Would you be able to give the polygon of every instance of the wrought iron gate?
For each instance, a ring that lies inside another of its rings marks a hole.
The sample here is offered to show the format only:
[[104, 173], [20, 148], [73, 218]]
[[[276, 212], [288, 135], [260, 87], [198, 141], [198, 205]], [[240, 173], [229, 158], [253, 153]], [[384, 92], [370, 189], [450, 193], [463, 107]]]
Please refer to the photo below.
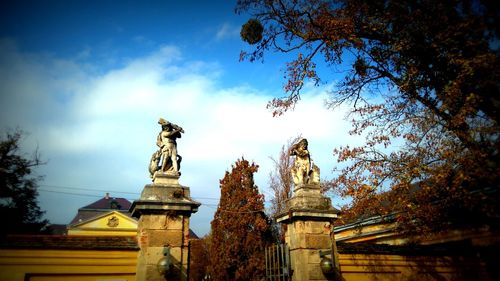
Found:
[[266, 248], [265, 254], [266, 268], [266, 281], [286, 281], [291, 280], [291, 275], [292, 271], [291, 269], [289, 247], [285, 244], [277, 244]]

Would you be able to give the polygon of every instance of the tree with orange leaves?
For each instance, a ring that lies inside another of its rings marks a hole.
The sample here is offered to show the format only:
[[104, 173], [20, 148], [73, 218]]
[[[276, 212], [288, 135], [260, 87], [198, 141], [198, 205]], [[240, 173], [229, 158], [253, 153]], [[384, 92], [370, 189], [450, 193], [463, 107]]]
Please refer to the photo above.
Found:
[[197, 281], [204, 280], [207, 275], [207, 269], [210, 259], [209, 250], [211, 237], [210, 233], [200, 239], [196, 239], [190, 240], [189, 245], [190, 252], [189, 259], [189, 281]]
[[433, 1], [297, 0], [291, 1], [239, 0], [236, 12], [252, 14], [252, 24], [243, 27], [241, 37], [255, 47], [252, 52], [242, 52], [241, 59], [258, 60], [269, 50], [296, 55], [295, 59], [287, 64], [286, 72], [285, 97], [272, 100], [268, 105], [279, 116], [299, 102], [301, 90], [307, 79], [317, 84], [328, 81], [318, 70], [318, 65], [346, 70], [330, 97], [328, 104], [332, 109], [344, 103], [350, 105], [353, 128], [351, 134], [367, 136], [365, 144], [356, 148], [348, 145], [334, 149], [338, 161], [347, 163], [338, 170], [339, 174], [332, 182], [333, 189], [343, 196], [353, 198], [346, 217], [354, 218], [364, 212], [381, 215], [397, 213], [397, 218], [403, 230], [422, 232], [445, 229], [452, 226], [499, 225], [500, 210], [497, 203], [499, 199], [500, 109], [500, 74], [498, 18], [500, 14], [494, 1]]
[[254, 182], [253, 176], [259, 168], [255, 163], [250, 164], [246, 159], [240, 159], [232, 167], [231, 172], [227, 172], [220, 182], [221, 196], [218, 207], [212, 222], [211, 234], [209, 276], [214, 280], [261, 280], [265, 275], [265, 269], [264, 256], [265, 248], [272, 240], [272, 234], [269, 220], [264, 212], [264, 196], [258, 193], [258, 189]]

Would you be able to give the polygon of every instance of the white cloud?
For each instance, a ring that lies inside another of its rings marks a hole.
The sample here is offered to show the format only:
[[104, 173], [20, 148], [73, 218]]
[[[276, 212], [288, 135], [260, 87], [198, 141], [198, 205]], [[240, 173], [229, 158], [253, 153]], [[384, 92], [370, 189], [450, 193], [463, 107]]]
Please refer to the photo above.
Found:
[[220, 41], [225, 39], [230, 38], [238, 37], [240, 32], [240, 27], [238, 26], [233, 25], [229, 23], [225, 22], [219, 28], [216, 33], [216, 40]]
[[[19, 126], [31, 132], [30, 140], [38, 143], [43, 154], [50, 162], [40, 170], [46, 175], [45, 184], [95, 189], [104, 188], [116, 196], [137, 198], [143, 186], [149, 182], [147, 167], [150, 156], [156, 150], [155, 139], [159, 129], [158, 118], [163, 117], [183, 127], [186, 132], [178, 142], [178, 149], [183, 158], [181, 183], [191, 187], [192, 197], [219, 198], [219, 180], [235, 160], [243, 156], [262, 166], [255, 180], [261, 189], [265, 191], [271, 162], [269, 156], [276, 155], [288, 139], [301, 134], [309, 140], [314, 160], [322, 169], [322, 175], [327, 177], [334, 164], [331, 152], [333, 147], [354, 140], [345, 136], [348, 124], [343, 119], [343, 114], [324, 109], [325, 88], [306, 87], [304, 95], [295, 110], [279, 118], [273, 118], [265, 104], [272, 98], [249, 87], [220, 88], [217, 82], [220, 78], [221, 67], [211, 62], [185, 62], [176, 46], [166, 46], [147, 56], [134, 59], [121, 67], [96, 76], [74, 60], [62, 60], [55, 57], [20, 53], [12, 42], [0, 41], [0, 60], [1, 126]], [[41, 207], [46, 209], [49, 219], [56, 223], [67, 223], [80, 207], [97, 199], [41, 192]], [[204, 235], [209, 229], [214, 209], [204, 207], [192, 217], [192, 229]], [[118, 192], [130, 192], [138, 194], [125, 196]], [[205, 203], [216, 204], [217, 201], [199, 200]]]

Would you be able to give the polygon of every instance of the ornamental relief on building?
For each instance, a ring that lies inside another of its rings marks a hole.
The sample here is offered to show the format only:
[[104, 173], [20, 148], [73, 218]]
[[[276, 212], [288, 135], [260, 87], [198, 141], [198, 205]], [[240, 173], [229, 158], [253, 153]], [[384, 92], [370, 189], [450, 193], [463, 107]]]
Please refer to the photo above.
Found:
[[107, 225], [110, 227], [115, 227], [119, 225], [119, 218], [115, 216], [113, 216], [109, 218], [108, 219]]

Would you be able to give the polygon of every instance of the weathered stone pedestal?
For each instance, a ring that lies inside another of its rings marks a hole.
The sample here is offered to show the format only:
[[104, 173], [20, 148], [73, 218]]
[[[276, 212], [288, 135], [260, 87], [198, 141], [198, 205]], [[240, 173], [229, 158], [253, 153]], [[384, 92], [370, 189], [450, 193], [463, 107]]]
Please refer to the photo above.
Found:
[[[183, 186], [178, 183], [179, 176], [166, 173], [157, 172], [154, 177], [153, 184], [146, 185], [143, 190], [139, 200], [134, 201], [130, 209], [133, 216], [139, 218], [138, 229], [137, 235], [140, 248], [137, 264], [136, 280], [141, 281], [180, 280], [187, 280], [188, 258], [189, 219], [192, 213], [196, 213], [200, 204], [190, 198], [190, 194], [189, 187]], [[172, 265], [165, 275], [161, 274], [158, 270], [158, 263], [166, 251], [169, 251]]]
[[331, 200], [325, 197], [321, 194], [319, 184], [303, 184], [297, 186], [294, 191], [294, 195], [287, 201], [287, 211], [281, 214], [277, 217], [277, 221], [286, 225], [285, 240], [289, 247], [292, 267], [293, 271], [292, 280], [296, 281], [315, 280], [331, 280], [330, 276], [324, 275], [320, 267], [320, 250], [330, 250], [335, 249], [334, 244], [333, 227], [332, 223], [337, 217], [339, 211], [332, 207]]

